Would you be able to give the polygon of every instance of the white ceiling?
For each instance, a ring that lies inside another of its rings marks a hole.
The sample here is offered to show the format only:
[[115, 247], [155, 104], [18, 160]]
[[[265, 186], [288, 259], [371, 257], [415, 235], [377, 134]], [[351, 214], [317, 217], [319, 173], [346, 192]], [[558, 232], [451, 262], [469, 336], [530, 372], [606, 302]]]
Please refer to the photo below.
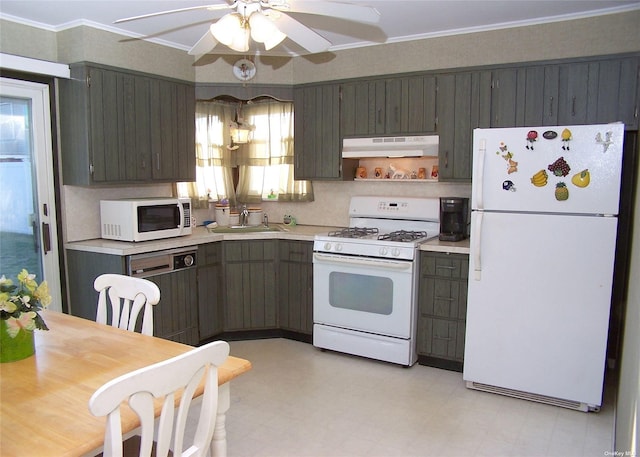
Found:
[[[373, 6], [380, 12], [381, 18], [379, 24], [371, 25], [328, 17], [289, 13], [293, 17], [311, 28], [331, 42], [330, 51], [476, 31], [556, 21], [640, 9], [640, 1], [635, 0], [443, 0], [341, 0], [345, 3]], [[57, 32], [81, 25], [93, 27], [140, 39], [144, 39], [187, 51], [205, 34], [210, 24], [228, 11], [210, 11], [202, 9], [159, 16], [115, 25], [117, 19], [174, 9], [214, 4], [225, 4], [224, 0], [0, 0], [0, 18]], [[262, 51], [262, 55], [295, 55], [304, 52], [288, 39], [270, 53]], [[211, 53], [216, 54], [234, 53], [219, 44]]]

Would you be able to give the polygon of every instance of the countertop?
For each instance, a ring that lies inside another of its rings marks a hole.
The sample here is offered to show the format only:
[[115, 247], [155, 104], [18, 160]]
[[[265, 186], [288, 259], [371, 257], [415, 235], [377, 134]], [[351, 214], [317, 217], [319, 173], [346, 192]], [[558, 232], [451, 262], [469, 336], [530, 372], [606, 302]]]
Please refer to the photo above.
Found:
[[469, 238], [459, 241], [455, 242], [447, 241], [440, 241], [436, 236], [436, 238], [426, 242], [421, 245], [420, 248], [421, 251], [428, 251], [443, 252], [465, 254], [469, 254], [470, 250], [470, 242]]
[[[282, 224], [271, 224], [278, 227], [280, 231], [233, 233], [211, 233], [203, 226], [196, 227], [191, 235], [160, 240], [139, 242], [136, 243], [102, 239], [93, 239], [68, 243], [64, 245], [66, 249], [124, 256], [151, 252], [170, 249], [186, 248], [208, 243], [226, 240], [277, 239], [308, 241], [313, 241], [316, 235], [326, 234], [330, 231], [339, 229], [338, 227], [326, 226], [304, 225], [286, 226]], [[458, 242], [449, 242], [441, 241], [436, 238], [421, 245], [419, 250], [469, 254], [469, 239]]]

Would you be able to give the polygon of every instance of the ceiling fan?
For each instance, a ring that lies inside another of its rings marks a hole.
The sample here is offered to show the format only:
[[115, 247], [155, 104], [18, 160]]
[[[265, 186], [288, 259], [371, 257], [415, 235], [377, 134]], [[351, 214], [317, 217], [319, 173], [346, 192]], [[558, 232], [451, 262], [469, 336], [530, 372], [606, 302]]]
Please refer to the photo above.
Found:
[[267, 52], [288, 37], [311, 54], [326, 51], [332, 43], [313, 30], [292, 17], [289, 13], [301, 13], [339, 18], [355, 22], [376, 23], [380, 20], [380, 14], [375, 8], [346, 2], [306, 0], [227, 0], [227, 4], [216, 4], [195, 6], [163, 11], [120, 19], [114, 22], [119, 23], [174, 13], [197, 10], [219, 11], [232, 10], [211, 25], [209, 29], [189, 51], [190, 55], [200, 55], [209, 53], [219, 42], [238, 52], [248, 52], [250, 39], [258, 43], [262, 43]]

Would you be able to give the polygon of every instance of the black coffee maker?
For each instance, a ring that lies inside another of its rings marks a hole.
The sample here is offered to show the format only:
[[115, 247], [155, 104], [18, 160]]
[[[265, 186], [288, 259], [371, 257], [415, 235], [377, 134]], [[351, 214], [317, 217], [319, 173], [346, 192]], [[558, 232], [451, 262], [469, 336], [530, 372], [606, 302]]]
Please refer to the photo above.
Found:
[[469, 206], [469, 199], [458, 197], [440, 197], [440, 228], [439, 239], [443, 241], [459, 241], [467, 237], [467, 233]]

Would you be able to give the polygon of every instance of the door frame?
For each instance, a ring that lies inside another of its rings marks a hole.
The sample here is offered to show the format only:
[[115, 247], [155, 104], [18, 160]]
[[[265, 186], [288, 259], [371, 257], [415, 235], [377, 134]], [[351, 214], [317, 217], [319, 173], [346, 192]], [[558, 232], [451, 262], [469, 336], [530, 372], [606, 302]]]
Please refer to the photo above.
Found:
[[[8, 70], [0, 69], [1, 85], [31, 91], [35, 96], [33, 101], [41, 106], [42, 117], [37, 120], [34, 119], [34, 124], [39, 123], [45, 131], [44, 138], [34, 136], [34, 145], [38, 144], [44, 151], [41, 155], [44, 161], [46, 173], [39, 173], [43, 169], [36, 164], [37, 178], [36, 182], [38, 198], [38, 220], [49, 224], [51, 244], [51, 249], [45, 256], [42, 251], [43, 267], [52, 299], [49, 310], [67, 312], [67, 307], [63, 254], [63, 245], [61, 235], [60, 184], [58, 162], [56, 107], [56, 89], [54, 77], [29, 74]], [[46, 203], [49, 210], [47, 216], [43, 214], [43, 203]], [[39, 237], [43, 236], [39, 225]], [[42, 199], [43, 194], [47, 196], [46, 201]]]

